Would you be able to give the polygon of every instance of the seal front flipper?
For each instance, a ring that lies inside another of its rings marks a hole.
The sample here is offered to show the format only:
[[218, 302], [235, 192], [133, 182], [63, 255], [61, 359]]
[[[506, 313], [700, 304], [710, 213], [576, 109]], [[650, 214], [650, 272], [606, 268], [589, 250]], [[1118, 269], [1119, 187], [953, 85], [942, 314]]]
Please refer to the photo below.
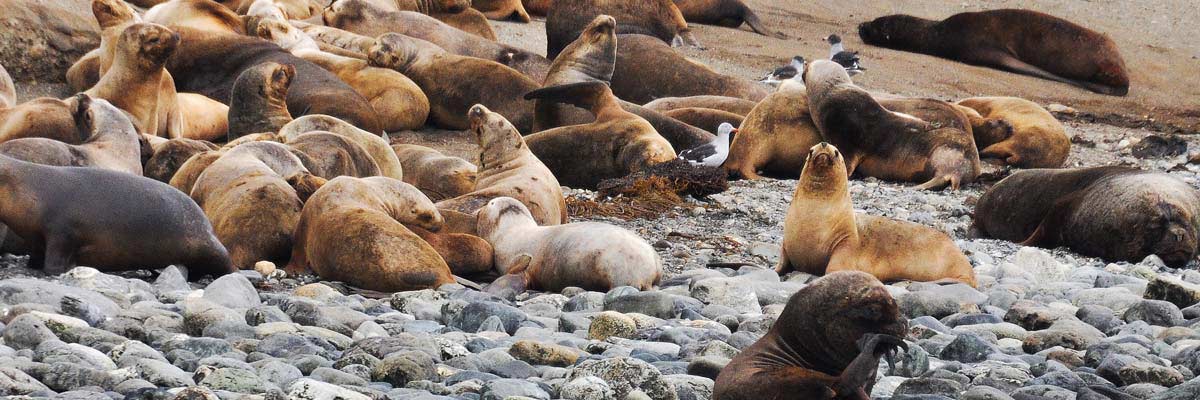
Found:
[[525, 94], [523, 99], [530, 100], [546, 100], [568, 104], [591, 111], [595, 114], [598, 112], [597, 108], [602, 105], [606, 92], [611, 97], [611, 92], [606, 81], [588, 81], [554, 86], [538, 89]]
[[860, 338], [858, 342], [860, 349], [860, 353], [843, 371], [833, 386], [834, 391], [837, 392], [838, 398], [864, 398], [862, 392], [867, 384], [873, 382], [878, 366], [879, 358], [896, 348], [902, 348], [907, 349], [907, 345], [899, 337], [883, 334], [867, 334]]
[[45, 274], [52, 275], [59, 275], [69, 270], [75, 266], [77, 251], [74, 240], [65, 234], [50, 234], [46, 239], [42, 269]]

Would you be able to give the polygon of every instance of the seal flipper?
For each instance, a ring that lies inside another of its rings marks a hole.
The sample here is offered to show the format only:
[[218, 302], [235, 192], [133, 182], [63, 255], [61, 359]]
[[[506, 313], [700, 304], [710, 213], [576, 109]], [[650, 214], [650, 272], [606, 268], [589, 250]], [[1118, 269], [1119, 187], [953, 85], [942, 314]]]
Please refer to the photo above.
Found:
[[990, 63], [1002, 69], [1016, 73], [1064, 83], [1079, 87], [1102, 94], [1122, 96], [1127, 94], [1127, 90], [1089, 82], [1075, 80], [1062, 77], [1023, 61], [1005, 52], [998, 50], [987, 50], [977, 56], [976, 60], [985, 64]]
[[65, 272], [76, 266], [76, 250], [74, 245], [75, 241], [65, 235], [61, 234], [48, 235], [45, 245], [43, 263], [42, 269], [44, 273], [51, 275], [57, 275]]
[[782, 33], [783, 32], [772, 31], [765, 27], [764, 23], [761, 20], [749, 7], [742, 3], [741, 8], [742, 18], [745, 22], [754, 32], [765, 36], [769, 36], [781, 39], [788, 39], [788, 36]]
[[610, 100], [613, 96], [607, 82], [601, 81], [587, 81], [541, 88], [524, 94], [524, 100], [544, 100], [568, 104], [591, 111], [595, 115], [599, 112], [598, 108], [607, 102], [606, 97]]
[[[867, 334], [859, 339], [860, 354], [841, 372], [832, 388], [839, 398], [861, 398], [864, 387], [869, 383], [874, 381], [880, 358], [897, 348], [907, 351], [908, 346], [901, 338], [885, 334]], [[857, 397], [851, 394], [859, 394]]]
[[1051, 207], [1049, 213], [1042, 220], [1037, 227], [1028, 238], [1018, 244], [1025, 246], [1039, 247], [1048, 248], [1056, 246], [1059, 241], [1059, 230], [1070, 214], [1076, 207], [1075, 203], [1084, 198], [1080, 193], [1085, 191], [1078, 191], [1066, 197], [1060, 199]]

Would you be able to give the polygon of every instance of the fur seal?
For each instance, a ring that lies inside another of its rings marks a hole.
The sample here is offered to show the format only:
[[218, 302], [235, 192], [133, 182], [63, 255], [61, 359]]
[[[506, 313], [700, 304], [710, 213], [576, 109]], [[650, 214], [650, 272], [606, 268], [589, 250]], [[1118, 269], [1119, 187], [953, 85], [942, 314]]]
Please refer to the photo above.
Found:
[[506, 196], [490, 200], [477, 214], [478, 231], [480, 236], [492, 244], [495, 254], [495, 266], [502, 273], [519, 276], [518, 284], [525, 283], [518, 289], [533, 289], [558, 292], [567, 287], [578, 287], [595, 291], [606, 291], [619, 286], [629, 286], [642, 290], [651, 290], [662, 278], [662, 260], [646, 241], [632, 232], [613, 225], [594, 222], [579, 222], [547, 227], [538, 226], [528, 209], [518, 200]]
[[766, 85], [746, 79], [721, 74], [700, 63], [688, 59], [666, 44], [645, 35], [626, 34], [619, 35], [620, 45], [617, 49], [615, 69], [612, 81], [613, 92], [620, 98], [641, 105], [663, 97], [680, 97], [702, 95], [715, 95], [739, 98], [757, 102], [771, 93], [771, 89]]
[[669, 142], [655, 131], [647, 121], [620, 108], [607, 85], [602, 82], [583, 82], [539, 89], [529, 93], [524, 98], [563, 102], [587, 109], [596, 117], [594, 123], [553, 128], [527, 136], [526, 141], [530, 150], [552, 171], [559, 182], [569, 187], [593, 189], [603, 179], [618, 178], [654, 165], [676, 159], [676, 153]]
[[226, 140], [233, 140], [246, 135], [258, 133], [275, 133], [292, 120], [286, 104], [289, 90], [296, 73], [295, 67], [288, 65], [284, 65], [273, 62], [265, 62], [244, 70], [234, 82], [228, 117], [228, 128]]
[[304, 154], [308, 158], [301, 158], [304, 165], [312, 174], [325, 179], [332, 179], [339, 176], [366, 177], [380, 175], [379, 167], [371, 156], [359, 145], [350, 139], [333, 133], [317, 131], [313, 131], [289, 138], [285, 144], [297, 151]]
[[735, 127], [743, 124], [744, 116], [721, 110], [707, 108], [691, 107], [685, 108], [680, 108], [664, 112], [663, 115], [680, 121], [689, 125], [695, 126], [713, 133], [717, 133], [719, 126], [723, 123], [728, 123]]
[[79, 265], [87, 265], [103, 271], [162, 268], [176, 263], [188, 267], [193, 280], [205, 275], [221, 275], [235, 271], [226, 251], [214, 235], [213, 229], [198, 206], [182, 193], [162, 183], [136, 175], [97, 168], [60, 167], [39, 165], [0, 155], [0, 221], [32, 248], [29, 266], [55, 276]]
[[578, 38], [580, 34], [593, 19], [600, 15], [608, 15], [614, 17], [618, 23], [616, 29], [617, 34], [642, 34], [655, 38], [664, 45], [684, 41], [693, 46], [700, 47], [683, 16], [672, 0], [555, 0], [546, 17], [547, 49], [547, 58], [555, 59], [563, 49]]
[[210, 142], [185, 138], [171, 139], [155, 148], [152, 156], [144, 166], [144, 176], [167, 184], [176, 173], [193, 155], [204, 152], [217, 150], [218, 146]]
[[535, 15], [544, 16], [548, 15], [550, 8], [554, 0], [521, 0], [521, 3], [530, 14]]
[[1188, 184], [1165, 173], [1145, 171], [1124, 167], [1109, 166], [1071, 169], [1039, 169], [1020, 171], [1006, 177], [983, 194], [977, 203], [974, 216], [974, 227], [986, 236], [1020, 243], [1024, 245], [1050, 248], [1065, 246], [1078, 253], [1111, 261], [1137, 262], [1152, 254], [1158, 255], [1169, 267], [1180, 268], [1196, 258], [1200, 225], [1200, 194]]
[[980, 65], [1074, 85], [1099, 93], [1120, 96], [1128, 94], [1129, 80], [1125, 65], [1115, 43], [1107, 36], [1066, 20], [1036, 11], [1012, 9], [958, 13], [941, 21], [933, 21], [906, 15], [885, 16], [859, 25], [859, 35], [865, 43], [886, 48], [927, 54], [975, 65]]
[[748, 179], [759, 179], [761, 174], [782, 178], [795, 178], [799, 176], [811, 147], [823, 140], [809, 112], [809, 98], [800, 76], [783, 82], [777, 90], [756, 105], [743, 121], [732, 141], [728, 157], [722, 166], [733, 175]]
[[244, 21], [232, 10], [212, 0], [171, 0], [154, 6], [146, 11], [142, 18], [146, 22], [158, 24], [172, 28], [185, 27], [194, 29], [242, 35], [246, 33], [244, 29]]
[[754, 12], [740, 0], [674, 0], [675, 4], [679, 9], [686, 21], [694, 23], [715, 25], [732, 28], [737, 28], [744, 24], [748, 25], [753, 32], [766, 36], [771, 36], [779, 38], [787, 38], [781, 34], [768, 29]]
[[487, 273], [494, 269], [494, 256], [493, 247], [485, 240], [472, 234], [451, 232], [444, 229], [437, 232], [430, 231], [414, 225], [406, 225], [407, 228], [431, 246], [443, 259], [454, 275], [477, 275]]
[[458, 13], [437, 13], [430, 15], [434, 18], [450, 26], [465, 32], [493, 41], [497, 41], [496, 33], [488, 21], [488, 18], [480, 11], [471, 8]]
[[404, 181], [416, 187], [432, 200], [436, 201], [457, 197], [470, 192], [474, 189], [479, 169], [473, 164], [461, 158], [446, 156], [434, 149], [422, 146], [409, 144], [397, 144], [391, 146], [404, 168], [409, 173], [404, 176]]
[[241, 2], [235, 9], [239, 15], [249, 15], [253, 7], [262, 3], [268, 4], [279, 10], [283, 15], [287, 19], [305, 20], [311, 18], [320, 14], [322, 8], [321, 4], [313, 0], [241, 0]]
[[279, 130], [279, 136], [287, 141], [307, 132], [322, 131], [340, 135], [355, 142], [367, 152], [379, 167], [381, 175], [402, 181], [404, 177], [402, 165], [386, 139], [358, 128], [342, 120], [327, 115], [309, 115], [294, 120]]
[[903, 341], [908, 325], [896, 302], [877, 279], [862, 272], [844, 271], [827, 275], [812, 282], [792, 296], [767, 334], [733, 358], [721, 371], [715, 382], [713, 400], [799, 399], [814, 400], [853, 399], [866, 399], [873, 388], [880, 358], [898, 349], [905, 351], [909, 347]]
[[74, 145], [47, 138], [31, 137], [11, 140], [0, 143], [0, 153], [19, 160], [45, 165], [60, 166], [91, 167], [123, 172], [141, 176], [143, 171], [141, 160], [142, 148], [139, 135], [127, 115], [103, 99], [91, 99], [87, 95], [81, 94], [76, 96], [80, 105], [76, 117], [77, 125], [88, 132], [87, 138], [82, 144]]
[[1022, 168], [1059, 168], [1065, 163], [1070, 151], [1070, 141], [1063, 126], [1053, 115], [1037, 104], [1023, 99], [1012, 97], [979, 97], [960, 100], [958, 104], [975, 110], [986, 120], [1002, 120], [1008, 127], [1008, 136], [998, 142], [985, 144], [977, 142], [980, 147], [980, 157], [1002, 160], [1006, 164]]
[[822, 142], [812, 147], [805, 163], [785, 220], [782, 253], [776, 271], [781, 274], [794, 270], [819, 275], [836, 271], [851, 270], [866, 272], [885, 282], [903, 280], [928, 281], [957, 281], [975, 287], [977, 283], [972, 265], [946, 234], [923, 225], [855, 212], [850, 197], [846, 164], [839, 151], [832, 145]]
[[471, 7], [481, 12], [489, 19], [503, 21], [514, 21], [523, 23], [527, 23], [531, 22], [531, 17], [520, 0], [472, 0]]
[[521, 132], [526, 133], [532, 130], [533, 112], [532, 105], [520, 100], [522, 95], [540, 87], [537, 83], [515, 70], [495, 62], [448, 53], [429, 42], [393, 33], [381, 35], [368, 54], [368, 58], [372, 66], [391, 68], [409, 77], [421, 87], [431, 101], [430, 121], [439, 126], [450, 129], [466, 129], [471, 125], [465, 117], [470, 104], [483, 104], [504, 116]]
[[206, 168], [218, 159], [224, 153], [219, 150], [209, 150], [196, 153], [184, 161], [166, 183], [184, 193], [190, 194], [194, 186], [196, 181]]
[[364, 289], [391, 292], [434, 288], [454, 281], [449, 267], [433, 248], [402, 224], [407, 223], [436, 231], [441, 227], [442, 219], [434, 205], [415, 188], [400, 181], [384, 177], [357, 178], [339, 177], [328, 182], [308, 200], [296, 230], [295, 244], [288, 270], [311, 270], [324, 279], [342, 281]]
[[646, 103], [644, 107], [661, 113], [681, 108], [703, 108], [719, 110], [743, 116], [747, 116], [758, 103], [754, 101], [733, 97], [706, 95], [697, 95], [699, 96], [675, 97], [665, 97]]
[[287, 146], [276, 142], [258, 141], [239, 145], [223, 153], [198, 175], [190, 192], [191, 196], [212, 222], [217, 236], [229, 251], [233, 265], [246, 269], [263, 260], [278, 262], [287, 260], [293, 245], [292, 235], [296, 230], [303, 203], [324, 181], [309, 172]]
[[14, 83], [11, 77], [3, 65], [0, 65], [0, 110], [13, 107], [17, 104], [17, 100]]
[[470, 109], [469, 116], [473, 131], [481, 149], [479, 169], [474, 190], [470, 193], [438, 202], [438, 208], [465, 214], [473, 214], [490, 200], [497, 197], [512, 197], [525, 204], [539, 225], [557, 225], [567, 222], [567, 210], [561, 187], [556, 177], [531, 151], [515, 128], [502, 115], [492, 112], [482, 105], [477, 104]]
[[43, 137], [70, 144], [78, 144], [83, 142], [88, 136], [87, 130], [76, 124], [75, 116], [81, 108], [77, 96], [63, 100], [43, 96], [8, 108], [0, 107], [0, 143], [19, 138], [34, 137]]
[[539, 82], [544, 78], [550, 64], [549, 60], [542, 56], [462, 31], [427, 15], [410, 11], [389, 11], [380, 9], [365, 0], [336, 0], [323, 14], [325, 25], [370, 37], [378, 37], [387, 33], [395, 33], [426, 41], [443, 49], [448, 53], [494, 61], [519, 71], [534, 81]]
[[295, 74], [287, 93], [287, 105], [292, 117], [313, 114], [323, 114], [335, 116], [371, 132], [382, 132], [378, 115], [367, 100], [333, 74], [312, 63], [292, 55], [272, 43], [256, 38], [199, 31], [180, 27], [178, 31], [182, 39], [180, 46], [169, 60], [167, 66], [179, 90], [201, 94], [210, 98], [225, 102], [233, 97], [233, 84], [244, 71], [264, 62], [273, 62], [294, 67]]
[[140, 14], [127, 3], [121, 0], [93, 0], [91, 6], [93, 15], [101, 29], [100, 40], [100, 46], [81, 57], [68, 69], [66, 76], [69, 85], [75, 92], [82, 92], [95, 85], [99, 80], [102, 74], [107, 71], [113, 60], [117, 40], [128, 25], [142, 21]]
[[846, 154], [847, 171], [886, 180], [925, 182], [917, 188], [930, 189], [946, 187], [956, 190], [961, 184], [972, 182], [979, 175], [980, 165], [977, 150], [970, 134], [952, 127], [941, 127], [908, 115], [892, 112], [884, 108], [868, 93], [852, 83], [846, 72], [840, 65], [828, 60], [819, 60], [808, 64], [803, 77], [809, 96], [809, 109], [815, 123], [823, 137]]

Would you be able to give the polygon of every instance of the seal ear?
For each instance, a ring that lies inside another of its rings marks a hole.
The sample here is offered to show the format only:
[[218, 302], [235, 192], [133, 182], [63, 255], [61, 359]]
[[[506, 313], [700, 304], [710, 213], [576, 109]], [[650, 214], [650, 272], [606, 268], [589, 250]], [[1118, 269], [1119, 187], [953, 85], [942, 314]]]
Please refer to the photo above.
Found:
[[586, 109], [592, 109], [598, 104], [601, 97], [612, 93], [606, 81], [588, 81], [548, 87], [532, 91], [524, 95], [525, 100], [547, 100], [552, 102], [569, 104]]
[[76, 105], [72, 111], [72, 116], [77, 128], [78, 136], [81, 141], [85, 141], [92, 136], [94, 125], [94, 121], [90, 111], [92, 100], [90, 96], [84, 93], [80, 93], [72, 97], [72, 99]]

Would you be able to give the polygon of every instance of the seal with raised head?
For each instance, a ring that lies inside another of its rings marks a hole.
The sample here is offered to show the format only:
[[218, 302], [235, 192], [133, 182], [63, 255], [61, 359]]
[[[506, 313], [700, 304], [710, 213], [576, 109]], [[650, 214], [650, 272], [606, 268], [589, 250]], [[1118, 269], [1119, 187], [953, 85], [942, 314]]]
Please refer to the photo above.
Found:
[[[1009, 128], [1002, 140], [992, 143], [976, 143], [980, 148], [980, 157], [987, 159], [998, 159], [1007, 164], [1022, 168], [1059, 168], [1065, 163], [1070, 151], [1070, 141], [1062, 124], [1051, 114], [1039, 105], [1024, 99], [1012, 97], [978, 97], [961, 100], [956, 104], [976, 110], [986, 121], [999, 120]], [[977, 139], [981, 136], [976, 134]]]
[[113, 60], [117, 40], [128, 25], [142, 21], [139, 13], [125, 1], [119, 0], [93, 0], [91, 6], [93, 15], [101, 29], [100, 42], [99, 47], [87, 53], [78, 59], [67, 71], [66, 80], [73, 91], [82, 92], [95, 85], [99, 80], [102, 74], [107, 71]]
[[746, 79], [718, 73], [707, 66], [688, 59], [664, 43], [646, 35], [624, 34], [619, 36], [620, 44], [617, 49], [615, 69], [612, 81], [613, 92], [620, 98], [638, 104], [644, 104], [662, 97], [679, 97], [703, 95], [715, 95], [740, 98], [756, 102], [761, 100], [772, 92], [769, 86]]
[[855, 212], [851, 201], [845, 161], [835, 146], [822, 142], [812, 147], [803, 169], [785, 219], [782, 252], [776, 271], [782, 274], [794, 270], [819, 275], [842, 270], [852, 270], [866, 272], [885, 282], [904, 280], [963, 282], [973, 287], [977, 285], [973, 267], [946, 233], [918, 224]]
[[273, 62], [265, 62], [244, 70], [234, 83], [233, 95], [230, 99], [226, 140], [230, 141], [246, 135], [260, 133], [275, 133], [293, 120], [286, 104], [288, 93], [296, 72], [294, 67]]
[[733, 175], [746, 179], [758, 179], [763, 175], [781, 178], [795, 178], [799, 176], [811, 147], [823, 140], [809, 112], [808, 95], [801, 77], [797, 76], [782, 82], [776, 92], [759, 102], [743, 121], [730, 146], [729, 154], [722, 167]]
[[670, 143], [655, 131], [649, 122], [621, 108], [606, 83], [593, 81], [549, 87], [530, 92], [524, 98], [561, 102], [587, 109], [595, 116], [595, 121], [589, 124], [565, 126], [541, 131], [525, 138], [529, 148], [554, 174], [561, 184], [576, 188], [594, 189], [601, 180], [622, 177], [650, 166], [676, 159], [676, 153]]
[[900, 311], [897, 303], [878, 280], [861, 272], [844, 271], [830, 274], [814, 281], [793, 295], [767, 334], [735, 356], [721, 371], [715, 382], [712, 400], [804, 399], [809, 400], [866, 399], [873, 388], [880, 358], [898, 349], [907, 350], [908, 346], [903, 340], [907, 330], [907, 321]]
[[482, 105], [476, 104], [469, 112], [472, 128], [481, 149], [479, 169], [474, 190], [470, 193], [436, 203], [440, 210], [449, 210], [472, 215], [495, 197], [512, 197], [526, 205], [539, 225], [557, 225], [567, 222], [567, 210], [561, 187], [557, 178], [534, 154], [515, 128], [502, 115], [492, 112]]
[[295, 244], [288, 269], [295, 272], [310, 270], [325, 279], [343, 281], [360, 288], [389, 292], [428, 289], [455, 282], [450, 270], [440, 255], [428, 244], [404, 226], [405, 222], [435, 231], [441, 228], [442, 219], [434, 205], [415, 188], [398, 180], [384, 177], [357, 178], [339, 177], [328, 182], [308, 199], [296, 229]]
[[314, 131], [298, 135], [287, 139], [285, 143], [294, 150], [306, 156], [301, 159], [306, 168], [314, 175], [328, 180], [340, 176], [363, 177], [380, 176], [379, 166], [365, 149], [352, 140], [343, 136], [328, 132]]
[[1123, 167], [1109, 166], [1071, 169], [1040, 169], [1019, 171], [1000, 181], [981, 196], [975, 208], [974, 227], [984, 236], [1046, 248], [1067, 247], [1078, 253], [1111, 261], [1137, 262], [1152, 254], [1159, 256], [1169, 267], [1181, 268], [1196, 258], [1200, 234], [1200, 193], [1190, 185], [1168, 174]]
[[170, 0], [154, 6], [146, 11], [142, 18], [146, 22], [158, 24], [173, 28], [182, 27], [241, 35], [246, 33], [244, 29], [244, 22], [240, 16], [232, 10], [212, 0]]
[[532, 21], [521, 0], [472, 0], [471, 7], [481, 12], [489, 19], [503, 21], [514, 21], [524, 23], [528, 23]]
[[1108, 36], [1060, 18], [1032, 10], [1001, 9], [956, 14], [941, 21], [934, 21], [901, 14], [881, 17], [859, 25], [859, 35], [865, 43], [877, 46], [932, 55], [971, 64], [987, 66], [1017, 73], [1070, 84], [1103, 94], [1122, 96], [1127, 95], [1130, 83], [1124, 62], [1115, 44]]
[[758, 103], [758, 102], [740, 98], [723, 96], [707, 95], [698, 95], [696, 96], [674, 97], [662, 97], [645, 104], [644, 107], [661, 113], [682, 108], [703, 108], [719, 110], [739, 115], [744, 117], [749, 114]]
[[150, 159], [145, 163], [143, 171], [146, 177], [157, 180], [161, 182], [168, 183], [176, 173], [193, 155], [204, 152], [216, 150], [219, 148], [216, 144], [206, 141], [183, 138], [175, 138], [155, 147], [154, 152]]
[[432, 200], [438, 201], [459, 196], [470, 192], [474, 189], [479, 169], [473, 164], [461, 158], [447, 156], [434, 149], [418, 145], [408, 144], [396, 144], [391, 146], [404, 168], [409, 173], [404, 175], [404, 181], [418, 188]]
[[613, 225], [594, 222], [580, 222], [544, 227], [538, 225], [525, 205], [513, 198], [501, 197], [490, 200], [476, 215], [479, 235], [493, 245], [496, 268], [503, 273], [518, 277], [516, 281], [518, 292], [529, 289], [558, 292], [567, 287], [578, 287], [588, 290], [604, 292], [619, 286], [629, 286], [642, 290], [651, 290], [662, 278], [662, 260], [651, 246], [643, 239], [630, 231]]
[[740, 0], [674, 0], [675, 4], [679, 9], [687, 22], [694, 23], [715, 25], [732, 28], [737, 28], [744, 24], [748, 25], [753, 32], [763, 35], [784, 38], [782, 34], [768, 29], [753, 10], [746, 5]]
[[88, 132], [87, 138], [82, 144], [74, 145], [47, 138], [31, 137], [11, 140], [0, 143], [0, 153], [19, 160], [45, 165], [60, 166], [91, 167], [123, 172], [141, 176], [143, 172], [140, 137], [129, 118], [119, 109], [102, 99], [92, 99], [84, 94], [79, 94], [76, 101], [80, 104], [76, 117], [77, 125]]
[[665, 45], [685, 41], [691, 45], [699, 47], [684, 17], [672, 0], [555, 0], [546, 17], [547, 58], [555, 59], [563, 49], [578, 38], [580, 34], [593, 19], [600, 15], [609, 15], [617, 20], [616, 32], [620, 34], [636, 34], [649, 35]]
[[923, 189], [949, 188], [955, 191], [961, 184], [973, 182], [980, 170], [978, 151], [970, 134], [958, 128], [944, 127], [907, 115], [887, 110], [866, 91], [853, 84], [843, 67], [829, 60], [818, 60], [808, 64], [803, 75], [809, 98], [809, 111], [822, 136], [846, 155], [845, 160], [848, 172], [894, 181], [925, 182], [917, 187]]
[[365, 131], [334, 117], [323, 115], [308, 115], [294, 120], [279, 130], [279, 135], [285, 141], [293, 140], [296, 136], [309, 132], [316, 131], [329, 132], [343, 136], [362, 146], [379, 167], [380, 174], [398, 180], [402, 180], [404, 176], [402, 165], [384, 137]]

